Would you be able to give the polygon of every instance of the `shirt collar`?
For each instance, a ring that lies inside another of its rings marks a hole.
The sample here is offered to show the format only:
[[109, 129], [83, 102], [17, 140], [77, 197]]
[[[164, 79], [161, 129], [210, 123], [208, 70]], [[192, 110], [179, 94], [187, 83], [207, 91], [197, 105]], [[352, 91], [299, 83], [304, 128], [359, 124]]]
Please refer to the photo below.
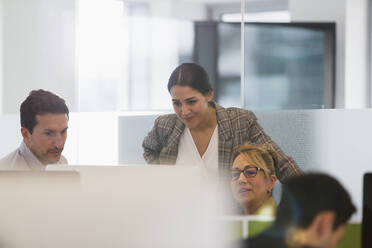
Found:
[[269, 216], [274, 217], [276, 212], [276, 205], [272, 197], [270, 197], [262, 204], [263, 205], [259, 207], [254, 214], [254, 215]]
[[45, 167], [35, 155], [31, 152], [23, 140], [20, 146], [20, 151], [25, 160], [27, 164], [30, 168], [32, 170], [45, 170]]

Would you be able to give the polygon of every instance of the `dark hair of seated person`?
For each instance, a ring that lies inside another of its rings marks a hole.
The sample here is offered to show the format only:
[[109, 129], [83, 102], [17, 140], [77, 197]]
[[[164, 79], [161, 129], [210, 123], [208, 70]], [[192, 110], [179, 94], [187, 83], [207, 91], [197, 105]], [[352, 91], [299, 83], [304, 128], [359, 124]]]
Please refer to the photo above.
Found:
[[286, 229], [291, 226], [295, 226], [305, 228], [309, 226], [316, 215], [321, 212], [329, 210], [335, 212], [335, 220], [333, 226], [334, 229], [348, 221], [356, 209], [351, 200], [350, 196], [342, 185], [334, 178], [324, 174], [316, 173], [293, 177], [283, 185], [283, 191], [282, 198], [277, 210], [277, 216], [275, 222], [275, 226]]

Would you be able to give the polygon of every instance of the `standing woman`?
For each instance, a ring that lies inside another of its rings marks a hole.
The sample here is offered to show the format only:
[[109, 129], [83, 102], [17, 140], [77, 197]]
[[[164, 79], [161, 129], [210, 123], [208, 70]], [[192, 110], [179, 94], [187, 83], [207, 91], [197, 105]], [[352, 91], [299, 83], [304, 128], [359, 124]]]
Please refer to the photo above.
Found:
[[143, 141], [144, 157], [148, 164], [198, 165], [207, 169], [209, 173], [226, 177], [230, 176], [233, 162], [233, 155], [239, 146], [245, 142], [260, 144], [269, 143], [278, 152], [279, 162], [275, 172], [280, 181], [284, 181], [291, 176], [302, 173], [293, 159], [285, 155], [282, 151], [263, 130], [257, 122], [257, 118], [251, 111], [237, 108], [224, 108], [212, 101], [214, 93], [209, 81], [207, 73], [201, 66], [191, 63], [183, 63], [172, 72], [168, 82], [168, 90], [171, 96], [175, 114], [162, 115], [155, 120], [154, 126]]

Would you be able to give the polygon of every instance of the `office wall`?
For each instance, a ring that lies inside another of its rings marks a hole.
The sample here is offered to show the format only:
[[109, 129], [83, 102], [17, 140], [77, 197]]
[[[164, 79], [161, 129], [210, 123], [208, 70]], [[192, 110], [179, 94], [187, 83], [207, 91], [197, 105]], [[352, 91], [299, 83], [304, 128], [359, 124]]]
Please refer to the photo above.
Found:
[[1, 20], [3, 33], [1, 33], [3, 54], [2, 59], [2, 72], [3, 90], [0, 91], [3, 108], [3, 113], [17, 113], [21, 102], [27, 95], [30, 90], [42, 88], [50, 90], [62, 96], [68, 103], [71, 110], [76, 110], [76, 94], [75, 75], [76, 71], [75, 64], [75, 0], [1, 0], [2, 13]]
[[[0, 38], [3, 37], [1, 46], [4, 51], [4, 56], [0, 56], [3, 60], [0, 67], [3, 71], [0, 83], [0, 96], [1, 101], [0, 106], [1, 113], [17, 113], [20, 103], [27, 95], [30, 90], [42, 88], [50, 90], [62, 96], [67, 102], [72, 111], [78, 111], [77, 59], [76, 36], [76, 0], [0, 0], [2, 11], [0, 22], [2, 22], [3, 32], [0, 31]], [[153, 0], [149, 2], [150, 6], [150, 15], [154, 17], [173, 18], [181, 20], [204, 20], [207, 16], [206, 5], [198, 2]]]
[[367, 26], [367, 0], [315, 0], [311, 1], [303, 0], [289, 0], [289, 10], [293, 21], [311, 21], [315, 22], [326, 21], [332, 21], [336, 22], [336, 43], [337, 47], [336, 68], [336, 85], [335, 89], [336, 105], [337, 108], [364, 108], [369, 106], [369, 83], [367, 75], [367, 50]]
[[0, 158], [1, 158], [7, 154], [14, 150], [20, 145], [22, 138], [20, 130], [20, 122], [19, 115], [11, 114], [13, 115], [1, 115], [0, 118], [0, 135], [1, 139], [0, 140]]
[[[0, 86], [0, 112], [5, 113], [16, 113], [20, 103], [31, 89], [42, 88], [49, 89], [63, 96], [69, 104], [71, 110], [78, 110], [76, 78], [75, 19], [75, 0], [0, 0], [0, 38], [1, 42], [0, 55]], [[288, 7], [294, 21], [335, 21], [337, 25], [337, 57], [336, 94], [336, 108], [363, 108], [368, 106], [370, 87], [367, 75], [367, 4], [368, 0], [288, 0]], [[192, 1], [158, 1], [151, 1], [151, 9], [153, 16], [173, 17], [183, 19], [202, 20], [209, 17], [216, 17], [215, 13], [211, 12], [211, 6]], [[280, 6], [284, 6], [285, 1], [280, 1]]]

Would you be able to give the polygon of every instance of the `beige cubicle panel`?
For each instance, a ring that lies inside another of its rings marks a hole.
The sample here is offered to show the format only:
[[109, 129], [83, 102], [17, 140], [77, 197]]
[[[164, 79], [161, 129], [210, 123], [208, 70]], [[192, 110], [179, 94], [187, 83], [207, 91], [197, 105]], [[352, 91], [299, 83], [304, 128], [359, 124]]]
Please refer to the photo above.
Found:
[[[18, 180], [17, 185], [13, 181], [17, 176], [0, 174], [0, 178], [11, 176], [13, 180], [0, 181], [0, 247], [41, 247], [157, 247], [216, 247], [217, 238], [211, 236], [215, 227], [210, 224], [213, 213], [213, 208], [208, 202], [209, 196], [203, 185], [199, 168], [193, 167], [153, 166], [69, 166], [69, 169], [60, 165], [57, 169], [52, 167], [48, 171], [29, 174], [18, 172], [18, 176], [28, 180]], [[64, 180], [47, 180], [42, 173], [52, 173], [54, 178], [65, 179], [64, 187], [58, 187]], [[78, 173], [77, 181], [70, 178], [76, 179]]]
[[[371, 125], [372, 121], [372, 109], [322, 109], [318, 110], [266, 110], [254, 111], [265, 132], [282, 148], [284, 152], [293, 157], [303, 171], [323, 171], [336, 177], [346, 186], [353, 198], [358, 210], [357, 214], [353, 217], [355, 221], [361, 221], [362, 175], [367, 171], [372, 171], [370, 161], [372, 161], [371, 145], [372, 135]], [[150, 130], [157, 115], [147, 115], [138, 117], [124, 116], [119, 116], [118, 124], [119, 154], [119, 163], [143, 163], [142, 152], [142, 140]], [[275, 198], [279, 200], [280, 194], [276, 194]]]

